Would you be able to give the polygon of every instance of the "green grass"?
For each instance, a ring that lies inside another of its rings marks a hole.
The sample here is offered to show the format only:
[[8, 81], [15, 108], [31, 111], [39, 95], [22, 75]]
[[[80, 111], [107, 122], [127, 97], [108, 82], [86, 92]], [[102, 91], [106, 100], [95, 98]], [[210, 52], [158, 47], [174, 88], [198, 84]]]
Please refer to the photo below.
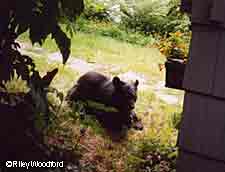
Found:
[[88, 60], [103, 64], [117, 64], [123, 66], [123, 71], [133, 70], [134, 71], [143, 73], [150, 77], [153, 76], [160, 75], [158, 68], [158, 63], [162, 63], [164, 60], [163, 56], [161, 56], [158, 50], [151, 48], [147, 48], [136, 45], [126, 43], [100, 36], [96, 36], [92, 34], [86, 34], [78, 33], [72, 40], [73, 44], [72, 49], [72, 55], [76, 57], [86, 57]]
[[55, 69], [53, 68], [58, 68], [59, 70], [51, 85], [52, 86], [56, 88], [60, 91], [61, 91], [65, 94], [75, 83], [78, 77], [79, 76], [77, 72], [73, 71], [66, 66], [60, 63], [49, 63], [46, 57], [40, 56], [35, 55], [37, 56], [32, 55], [33, 59], [36, 65], [36, 67], [40, 72], [42, 76], [46, 74], [46, 72]]
[[[158, 64], [164, 62], [165, 58], [160, 54], [158, 50], [154, 48], [142, 47], [138, 45], [131, 44], [123, 42], [110, 38], [92, 34], [86, 34], [77, 32], [72, 39], [71, 54], [71, 58], [76, 57], [84, 59], [90, 62], [94, 62], [102, 64], [116, 64], [120, 66], [120, 72], [126, 72], [130, 70], [135, 72], [139, 72], [145, 74], [149, 79], [154, 80], [163, 79], [163, 72], [159, 72]], [[54, 52], [58, 51], [57, 47], [54, 41], [49, 38], [44, 42], [43, 48], [47, 49], [50, 52]], [[25, 32], [19, 39], [23, 41], [27, 41]]]

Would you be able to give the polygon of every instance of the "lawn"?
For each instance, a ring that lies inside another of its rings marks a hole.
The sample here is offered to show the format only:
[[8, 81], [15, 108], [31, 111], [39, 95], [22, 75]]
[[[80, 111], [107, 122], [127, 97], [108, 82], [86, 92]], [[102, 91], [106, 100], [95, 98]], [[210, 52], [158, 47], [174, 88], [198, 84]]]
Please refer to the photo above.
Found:
[[[70, 58], [74, 58], [78, 57], [79, 58], [84, 59], [89, 62], [104, 64], [117, 64], [122, 67], [120, 73], [129, 71], [130, 70], [135, 72], [139, 72], [145, 74], [151, 81], [155, 81], [163, 79], [164, 72], [159, 72], [158, 64], [163, 63], [165, 59], [159, 52], [156, 48], [142, 47], [141, 46], [119, 41], [114, 39], [93, 34], [88, 34], [77, 32], [72, 39], [71, 54]], [[48, 38], [45, 42], [43, 46], [47, 50], [52, 53], [58, 51], [57, 47], [54, 42], [55, 41]], [[24, 41], [28, 41], [26, 32], [18, 39]]]

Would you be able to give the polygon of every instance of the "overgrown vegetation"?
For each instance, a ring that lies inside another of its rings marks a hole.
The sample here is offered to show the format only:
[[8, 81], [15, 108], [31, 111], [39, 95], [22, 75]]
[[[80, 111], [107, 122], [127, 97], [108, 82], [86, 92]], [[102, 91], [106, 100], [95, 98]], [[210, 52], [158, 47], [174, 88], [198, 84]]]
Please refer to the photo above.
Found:
[[116, 23], [112, 23], [107, 21], [89, 20], [83, 19], [85, 18], [80, 18], [78, 21], [79, 25], [78, 23], [76, 30], [81, 32], [86, 33], [98, 35], [108, 37], [110, 37], [123, 42], [127, 42], [133, 44], [144, 46], [148, 44], [152, 44], [154, 42], [154, 38], [150, 35], [149, 36], [145, 36], [142, 32], [133, 31], [129, 31], [125, 30], [122, 26]]
[[[66, 165], [70, 169], [75, 169], [82, 172], [114, 172], [146, 172], [150, 171], [157, 172], [174, 172], [177, 153], [176, 146], [177, 129], [179, 128], [179, 123], [181, 116], [181, 107], [178, 105], [169, 105], [158, 98], [151, 86], [148, 90], [139, 90], [136, 108], [137, 113], [144, 123], [144, 131], [140, 132], [129, 130], [123, 141], [117, 142], [112, 141], [112, 137], [117, 137], [105, 131], [95, 119], [88, 117], [84, 117], [77, 107], [71, 109], [64, 100], [62, 102], [62, 94], [55, 92], [56, 94], [47, 93], [50, 107], [50, 121], [48, 129], [44, 133], [44, 139], [50, 149], [58, 150], [64, 154], [63, 159], [71, 163]], [[137, 0], [133, 3], [116, 1], [107, 1], [104, 5], [104, 1], [90, 0], [85, 0], [85, 12], [77, 21], [77, 25], [69, 24], [76, 30], [75, 37], [71, 38], [71, 52], [72, 56], [80, 58], [89, 62], [116, 66], [118, 70], [113, 70], [109, 69], [100, 71], [109, 75], [115, 75], [129, 71], [133, 71], [145, 75], [150, 80], [148, 84], [154, 84], [163, 79], [163, 75], [158, 69], [158, 63], [163, 63], [164, 59], [157, 48], [151, 48], [155, 45], [166, 45], [174, 39], [180, 42], [186, 41], [186, 37], [181, 36], [189, 34], [189, 22], [188, 17], [179, 12], [179, 0], [171, 0], [168, 5], [165, 1], [144, 1]], [[35, 70], [39, 71], [41, 76], [47, 73], [47, 69], [52, 70], [58, 67], [58, 73], [52, 82], [51, 86], [66, 94], [68, 89], [70, 89], [79, 76], [79, 73], [61, 64], [52, 62], [49, 63], [47, 58], [50, 53], [58, 51], [56, 44], [52, 41], [50, 36], [46, 33], [41, 39], [45, 53], [36, 53], [33, 47], [23, 49], [32, 59], [35, 65]], [[26, 84], [20, 79], [14, 79], [10, 82], [4, 83], [8, 91], [19, 91], [28, 92], [29, 88], [25, 87]], [[69, 34], [72, 30], [68, 30], [67, 19], [62, 17], [60, 20], [62, 30]], [[18, 39], [24, 43], [28, 43], [29, 34], [26, 32]], [[36, 121], [39, 128], [43, 125], [43, 119], [41, 118]], [[62, 159], [60, 154], [55, 152], [54, 156]], [[64, 52], [64, 63], [68, 54]], [[17, 83], [24, 83], [20, 87]], [[61, 47], [61, 51], [66, 50]]]
[[[83, 32], [89, 33], [93, 33], [114, 38], [118, 40], [125, 41], [129, 43], [136, 44], [144, 46], [158, 45], [159, 48], [164, 55], [169, 56], [173, 55], [178, 56], [182, 56], [179, 58], [187, 58], [188, 47], [190, 38], [190, 22], [188, 16], [185, 14], [180, 12], [180, 0], [160, 1], [153, 1], [145, 0], [141, 1], [137, 0], [132, 3], [129, 1], [120, 2], [122, 1], [109, 2], [105, 0], [101, 2], [97, 0], [87, 0], [84, 15], [80, 18], [78, 27], [77, 29]], [[117, 18], [120, 21], [116, 22], [110, 18]], [[114, 12], [110, 9], [113, 9], [117, 11], [117, 13]]]
[[122, 1], [116, 0], [118, 1], [110, 1], [104, 0], [100, 1], [96, 0], [86, 0], [85, 3], [84, 17], [88, 19], [94, 20], [105, 21], [105, 22], [110, 21], [114, 21], [113, 18], [117, 18], [117, 22], [125, 29], [129, 31], [141, 32], [147, 35], [154, 33], [159, 33], [162, 35], [172, 32], [180, 31], [185, 32], [189, 30], [190, 23], [188, 18], [185, 14], [181, 13], [179, 8], [180, 2], [179, 0], [162, 1], [146, 0]]

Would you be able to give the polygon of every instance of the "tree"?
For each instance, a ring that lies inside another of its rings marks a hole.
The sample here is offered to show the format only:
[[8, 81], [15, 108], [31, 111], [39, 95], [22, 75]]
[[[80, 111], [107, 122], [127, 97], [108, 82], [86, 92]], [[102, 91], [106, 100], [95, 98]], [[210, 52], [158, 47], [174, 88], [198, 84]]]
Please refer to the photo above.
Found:
[[[33, 103], [40, 105], [37, 109], [42, 109], [42, 113], [48, 113], [48, 106], [46, 88], [57, 73], [57, 69], [47, 73], [44, 77], [40, 77], [39, 73], [36, 69], [32, 59], [28, 56], [21, 54], [19, 50], [20, 45], [16, 42], [16, 38], [21, 34], [25, 32], [29, 32], [29, 37], [32, 43], [39, 43], [41, 46], [49, 34], [54, 39], [59, 48], [63, 58], [63, 64], [65, 64], [70, 54], [70, 40], [60, 27], [60, 22], [63, 22], [67, 24], [74, 23], [77, 17], [82, 11], [84, 7], [83, 0], [2, 0], [0, 4], [0, 88], [5, 89], [3, 82], [11, 79], [16, 71], [17, 75], [27, 82], [27, 83], [30, 88], [29, 94], [15, 94], [13, 95], [6, 90], [3, 92], [0, 91], [0, 109], [1, 115], [0, 122], [0, 140], [1, 138], [0, 150], [1, 154], [0, 159], [15, 159], [16, 156], [19, 159], [25, 158], [30, 159], [39, 159], [46, 156], [46, 149], [43, 150], [40, 146], [44, 144], [42, 135], [35, 131], [33, 114], [34, 115]], [[13, 96], [17, 96], [16, 100], [21, 99], [15, 107], [6, 102]], [[13, 131], [10, 135], [9, 131]], [[4, 101], [5, 97], [6, 103]]]
[[[41, 78], [38, 71], [35, 69], [35, 65], [30, 57], [21, 54], [18, 49], [20, 47], [16, 40], [19, 35], [25, 32], [29, 31], [29, 37], [32, 43], [39, 43], [41, 46], [49, 34], [54, 39], [59, 48], [63, 58], [63, 64], [65, 64], [69, 56], [71, 41], [59, 26], [62, 21], [68, 25], [75, 22], [76, 18], [82, 11], [84, 7], [83, 0], [4, 0], [0, 6], [0, 87], [4, 88], [3, 81], [7, 81], [13, 78], [15, 71], [22, 79], [27, 81], [28, 86], [32, 89], [30, 92], [34, 95], [38, 95], [42, 102], [43, 107], [39, 107], [36, 109], [42, 109], [41, 112], [47, 114], [48, 110], [47, 103], [47, 94], [44, 90], [44, 87], [48, 87], [51, 81], [57, 73], [56, 69], [48, 73], [45, 77]], [[37, 99], [33, 96], [34, 102]]]
[[83, 0], [2, 0], [0, 7], [0, 84], [3, 81], [10, 80], [14, 73], [14, 70], [16, 70], [17, 74], [25, 80], [30, 81], [31, 72], [34, 72], [35, 66], [32, 61], [32, 59], [25, 55], [21, 55], [18, 50], [19, 44], [15, 42], [16, 38], [21, 34], [29, 30], [29, 37], [32, 43], [39, 43], [41, 46], [49, 34], [54, 39], [59, 48], [63, 58], [63, 63], [65, 64], [69, 56], [70, 52], [70, 40], [67, 36], [62, 30], [59, 25], [60, 21], [64, 21], [67, 23], [75, 22], [76, 18], [82, 11], [84, 7]]

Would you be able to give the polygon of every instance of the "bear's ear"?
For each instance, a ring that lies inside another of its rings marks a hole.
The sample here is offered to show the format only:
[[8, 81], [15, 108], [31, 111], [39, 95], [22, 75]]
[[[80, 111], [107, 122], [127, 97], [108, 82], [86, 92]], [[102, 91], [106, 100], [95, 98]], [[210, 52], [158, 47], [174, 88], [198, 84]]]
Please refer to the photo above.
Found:
[[137, 88], [139, 84], [139, 81], [137, 79], [134, 84], [135, 87]]
[[117, 77], [114, 77], [112, 81], [113, 83], [113, 85], [117, 87], [121, 85], [121, 83], [120, 78], [116, 76]]

